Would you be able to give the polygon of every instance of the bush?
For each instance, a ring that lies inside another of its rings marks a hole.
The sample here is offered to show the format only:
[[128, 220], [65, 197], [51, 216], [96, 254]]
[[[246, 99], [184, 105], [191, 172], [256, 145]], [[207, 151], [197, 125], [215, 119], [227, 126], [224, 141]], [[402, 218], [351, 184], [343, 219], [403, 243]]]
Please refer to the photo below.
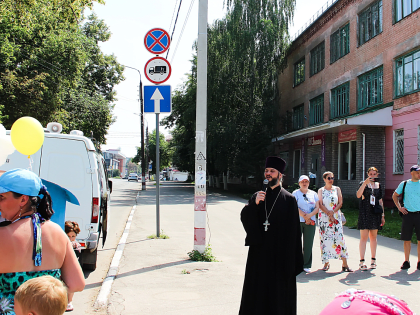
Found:
[[115, 169], [113, 170], [112, 171], [112, 177], [119, 177], [120, 176], [120, 172], [119, 169]]

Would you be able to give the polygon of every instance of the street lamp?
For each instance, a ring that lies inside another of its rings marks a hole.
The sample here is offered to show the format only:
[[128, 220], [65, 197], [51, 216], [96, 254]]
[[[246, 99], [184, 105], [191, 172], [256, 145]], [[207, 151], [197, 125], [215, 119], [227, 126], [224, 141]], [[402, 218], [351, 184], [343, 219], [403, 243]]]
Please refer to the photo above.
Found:
[[145, 173], [145, 166], [144, 145], [144, 120], [143, 101], [142, 82], [141, 77], [141, 73], [138, 69], [128, 66], [124, 65], [124, 67], [129, 68], [135, 70], [139, 73], [140, 79], [139, 87], [140, 105], [140, 113], [141, 133], [141, 159], [142, 179], [142, 190], [146, 190]]

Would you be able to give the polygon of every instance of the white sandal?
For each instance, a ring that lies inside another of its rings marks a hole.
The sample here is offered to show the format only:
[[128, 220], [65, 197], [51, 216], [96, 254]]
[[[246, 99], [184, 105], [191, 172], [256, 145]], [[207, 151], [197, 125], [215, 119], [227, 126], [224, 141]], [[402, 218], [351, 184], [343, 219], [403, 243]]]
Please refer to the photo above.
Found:
[[72, 302], [69, 302], [66, 309], [66, 312], [73, 311], [74, 308], [73, 307]]

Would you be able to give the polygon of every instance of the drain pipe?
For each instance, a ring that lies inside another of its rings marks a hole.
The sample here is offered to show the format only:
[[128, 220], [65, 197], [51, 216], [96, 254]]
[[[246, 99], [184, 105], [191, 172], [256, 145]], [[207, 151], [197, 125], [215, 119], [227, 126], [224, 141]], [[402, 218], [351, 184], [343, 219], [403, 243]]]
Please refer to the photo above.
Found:
[[365, 133], [362, 133], [363, 139], [363, 167], [362, 165], [363, 170], [362, 181], [365, 177]]

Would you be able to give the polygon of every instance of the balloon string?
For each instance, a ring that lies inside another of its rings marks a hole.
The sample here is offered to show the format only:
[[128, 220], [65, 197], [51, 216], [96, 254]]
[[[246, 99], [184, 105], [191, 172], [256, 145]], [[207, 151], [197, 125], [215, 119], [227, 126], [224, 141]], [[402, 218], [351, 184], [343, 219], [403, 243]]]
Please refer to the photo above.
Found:
[[28, 170], [32, 171], [32, 166], [33, 160], [30, 156], [29, 154], [28, 156], [29, 166]]

